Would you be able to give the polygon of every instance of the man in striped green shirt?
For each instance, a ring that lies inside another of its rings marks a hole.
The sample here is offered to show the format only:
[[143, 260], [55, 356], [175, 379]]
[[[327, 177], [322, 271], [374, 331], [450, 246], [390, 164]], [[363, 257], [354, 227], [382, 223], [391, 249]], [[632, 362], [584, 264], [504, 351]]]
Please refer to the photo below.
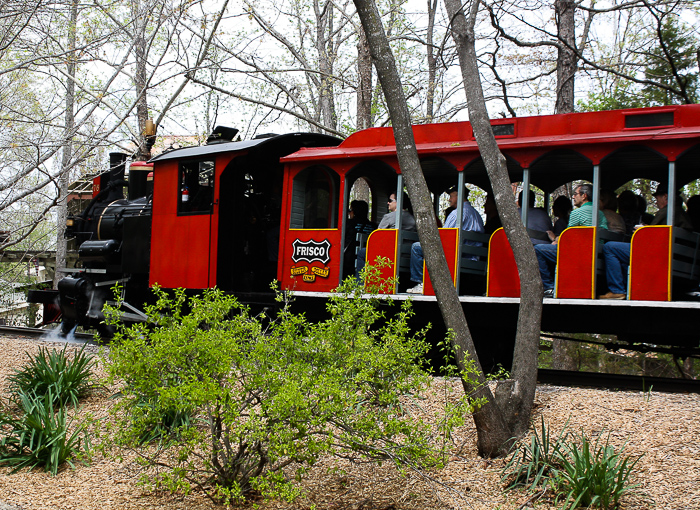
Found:
[[[554, 297], [554, 273], [556, 265], [558, 237], [552, 244], [539, 244], [534, 246], [537, 257], [541, 276], [544, 288], [544, 297]], [[588, 184], [582, 184], [577, 187], [573, 195], [573, 203], [575, 208], [570, 215], [567, 227], [584, 226], [593, 226], [592, 218], [593, 210], [592, 204], [593, 190], [592, 185]], [[607, 221], [602, 211], [598, 210], [598, 226], [607, 229]]]

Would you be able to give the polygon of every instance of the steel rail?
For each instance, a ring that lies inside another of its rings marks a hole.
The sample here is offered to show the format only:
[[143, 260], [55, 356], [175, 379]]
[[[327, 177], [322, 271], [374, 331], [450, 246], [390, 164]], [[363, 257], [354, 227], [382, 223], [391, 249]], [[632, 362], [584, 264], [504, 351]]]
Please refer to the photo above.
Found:
[[14, 326], [0, 326], [0, 335], [9, 335], [14, 334], [32, 337], [41, 337], [51, 335], [53, 334], [58, 336], [55, 338], [51, 338], [51, 340], [66, 341], [73, 343], [87, 343], [98, 344], [95, 341], [95, 336], [92, 334], [76, 332], [72, 333], [67, 339], [65, 335], [60, 335], [56, 330]]
[[538, 369], [538, 383], [565, 386], [615, 389], [647, 392], [682, 393], [700, 393], [700, 380], [653, 377], [587, 372], [580, 372], [543, 369]]

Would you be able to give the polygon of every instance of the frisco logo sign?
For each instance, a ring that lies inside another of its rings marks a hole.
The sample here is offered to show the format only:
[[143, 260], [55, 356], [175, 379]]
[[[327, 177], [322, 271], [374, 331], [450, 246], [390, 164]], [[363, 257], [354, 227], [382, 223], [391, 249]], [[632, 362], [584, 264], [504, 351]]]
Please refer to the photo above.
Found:
[[292, 260], [296, 263], [303, 261], [310, 263], [317, 261], [325, 265], [330, 261], [330, 250], [331, 244], [327, 239], [321, 242], [313, 241], [315, 240], [303, 241], [297, 239], [292, 243], [294, 250]]

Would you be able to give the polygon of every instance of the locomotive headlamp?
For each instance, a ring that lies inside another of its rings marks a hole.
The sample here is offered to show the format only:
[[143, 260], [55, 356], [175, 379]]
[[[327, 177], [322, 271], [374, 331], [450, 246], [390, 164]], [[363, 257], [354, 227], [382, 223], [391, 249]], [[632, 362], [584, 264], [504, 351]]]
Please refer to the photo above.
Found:
[[67, 218], [66, 223], [66, 227], [73, 227], [74, 225], [74, 219], [72, 218]]

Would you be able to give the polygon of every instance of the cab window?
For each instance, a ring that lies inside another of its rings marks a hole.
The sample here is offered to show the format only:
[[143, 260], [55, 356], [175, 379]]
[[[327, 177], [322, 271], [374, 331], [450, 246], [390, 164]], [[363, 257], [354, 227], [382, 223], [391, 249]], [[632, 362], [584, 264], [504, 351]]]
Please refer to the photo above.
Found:
[[180, 170], [178, 206], [178, 213], [187, 214], [204, 214], [211, 213], [214, 195], [214, 161], [210, 160], [187, 161], [180, 165]]
[[324, 168], [308, 168], [300, 173], [293, 179], [292, 212], [290, 219], [290, 228], [320, 229], [337, 228], [337, 209], [339, 201], [339, 178], [337, 174]]

